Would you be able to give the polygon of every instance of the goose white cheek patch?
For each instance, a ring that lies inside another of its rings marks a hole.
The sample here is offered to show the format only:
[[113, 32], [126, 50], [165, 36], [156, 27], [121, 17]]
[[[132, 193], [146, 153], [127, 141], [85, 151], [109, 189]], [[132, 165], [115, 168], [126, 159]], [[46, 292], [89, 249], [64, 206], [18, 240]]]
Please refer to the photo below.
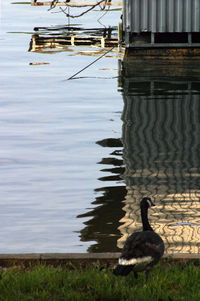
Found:
[[122, 265], [132, 265], [144, 263], [149, 263], [154, 260], [153, 259], [151, 256], [145, 256], [147, 257], [135, 258], [134, 258], [127, 260], [123, 258], [120, 258], [119, 260], [119, 264]]
[[152, 204], [148, 199], [147, 202], [150, 208], [152, 205]]

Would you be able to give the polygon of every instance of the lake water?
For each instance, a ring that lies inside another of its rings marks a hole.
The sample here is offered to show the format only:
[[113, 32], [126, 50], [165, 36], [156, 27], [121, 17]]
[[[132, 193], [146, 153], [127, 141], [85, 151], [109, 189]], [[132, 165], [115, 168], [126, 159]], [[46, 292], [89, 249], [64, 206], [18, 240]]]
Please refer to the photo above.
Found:
[[[0, 253], [29, 252], [85, 252], [91, 244], [95, 244], [95, 240], [80, 241], [80, 232], [84, 227], [88, 217], [76, 218], [80, 215], [85, 213], [97, 206], [91, 203], [99, 196], [103, 195], [102, 187], [110, 186], [110, 182], [103, 183], [100, 179], [111, 172], [102, 171], [106, 165], [100, 162], [113, 157], [109, 154], [115, 147], [109, 149], [101, 146], [96, 142], [109, 138], [119, 138], [121, 134], [121, 123], [122, 99], [118, 89], [118, 83], [116, 78], [111, 78], [118, 75], [118, 60], [115, 54], [103, 58], [79, 75], [86, 77], [103, 77], [98, 79], [92, 78], [85, 78], [69, 81], [65, 80], [93, 61], [97, 57], [79, 54], [80, 51], [92, 51], [89, 47], [69, 48], [69, 51], [59, 52], [40, 53], [28, 51], [32, 36], [34, 27], [41, 26], [67, 25], [68, 21], [63, 13], [53, 14], [46, 9], [49, 7], [32, 7], [28, 5], [14, 5], [9, 1], [3, 1], [1, 11], [0, 61], [1, 65], [0, 79], [1, 85], [1, 102], [0, 135], [1, 139], [0, 156], [1, 171], [0, 192], [1, 197], [0, 224]], [[103, 12], [95, 12], [75, 21], [88, 27], [101, 27], [96, 20]], [[112, 18], [106, 16], [101, 20], [107, 25], [112, 21], [111, 25], [117, 25], [119, 17], [119, 12], [114, 12]], [[111, 186], [121, 185], [122, 181], [113, 180]], [[30, 63], [49, 63], [45, 65], [30, 65]]]
[[[0, 253], [47, 252], [90, 252], [119, 251], [128, 235], [141, 226], [138, 203], [142, 196], [151, 196], [157, 205], [151, 212], [151, 221], [154, 228], [164, 238], [168, 252], [198, 253], [200, 249], [199, 237], [200, 233], [199, 148], [199, 111], [200, 92], [198, 64], [180, 64], [176, 66], [165, 64], [148, 64], [128, 62], [122, 67], [119, 63], [120, 54], [116, 48], [80, 74], [78, 79], [66, 80], [99, 57], [105, 51], [97, 47], [67, 46], [60, 41], [56, 47], [46, 45], [43, 38], [48, 37], [48, 32], [34, 32], [34, 27], [64, 26], [70, 21], [61, 13], [53, 13], [45, 7], [32, 7], [28, 5], [15, 5], [9, 0], [1, 4], [0, 61], [1, 109], [0, 126], [0, 165], [1, 169], [0, 182], [1, 207], [0, 214]], [[97, 20], [104, 12], [94, 11], [79, 19], [71, 20], [71, 25], [93, 28], [108, 26], [117, 26], [120, 19], [120, 11], [108, 12], [101, 20], [102, 26]], [[38, 36], [42, 37], [38, 49], [34, 43]]]

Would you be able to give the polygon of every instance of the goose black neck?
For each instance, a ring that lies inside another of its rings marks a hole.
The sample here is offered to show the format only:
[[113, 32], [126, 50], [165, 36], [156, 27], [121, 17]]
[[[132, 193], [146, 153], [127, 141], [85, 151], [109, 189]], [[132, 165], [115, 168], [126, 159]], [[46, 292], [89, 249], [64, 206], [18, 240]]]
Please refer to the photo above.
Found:
[[143, 231], [153, 231], [153, 230], [150, 225], [148, 219], [148, 208], [141, 206], [141, 215], [143, 227]]

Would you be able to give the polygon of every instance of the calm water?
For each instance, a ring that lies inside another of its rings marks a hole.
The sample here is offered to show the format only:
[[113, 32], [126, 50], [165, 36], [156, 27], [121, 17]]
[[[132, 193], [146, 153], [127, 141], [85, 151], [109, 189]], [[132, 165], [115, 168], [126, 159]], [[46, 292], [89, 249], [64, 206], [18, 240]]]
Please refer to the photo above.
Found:
[[[31, 252], [89, 252], [119, 251], [128, 234], [141, 227], [138, 205], [140, 198], [147, 194], [153, 198], [157, 205], [151, 213], [152, 226], [164, 237], [168, 252], [199, 252], [200, 218], [199, 163], [200, 97], [199, 66], [195, 63], [173, 65], [136, 63], [131, 61], [119, 67], [117, 49], [100, 60], [80, 74], [81, 78], [67, 82], [68, 78], [98, 57], [100, 48], [63, 46], [57, 45], [56, 49], [43, 48], [33, 49], [35, 34], [33, 27], [62, 25], [69, 23], [63, 14], [53, 14], [47, 11], [47, 7], [31, 7], [27, 5], [11, 5], [11, 1], [2, 4], [0, 46], [1, 122], [0, 133], [1, 142], [0, 153], [0, 164], [1, 168], [0, 185], [1, 204], [0, 217], [0, 253]], [[75, 21], [81, 26], [90, 27], [104, 27], [96, 21], [103, 13], [97, 11]], [[119, 12], [110, 12], [100, 20], [106, 26], [117, 26], [120, 16]], [[116, 78], [122, 72], [123, 77]]]
[[[118, 90], [118, 83], [115, 77], [118, 73], [118, 58], [110, 56], [103, 58], [80, 75], [91, 77], [100, 77], [104, 79], [86, 78], [76, 80], [66, 81], [66, 79], [91, 62], [97, 57], [82, 55], [78, 51], [91, 51], [90, 47], [69, 47], [69, 51], [44, 53], [28, 52], [34, 26], [67, 25], [68, 21], [63, 14], [53, 14], [47, 11], [47, 7], [31, 7], [27, 5], [10, 5], [11, 1], [3, 1], [2, 6], [1, 32], [0, 41], [1, 84], [0, 151], [1, 178], [0, 183], [1, 206], [0, 215], [0, 253], [9, 252], [86, 252], [89, 246], [95, 244], [95, 238], [84, 241], [80, 241], [80, 233], [85, 227], [84, 223], [88, 221], [88, 217], [78, 217], [98, 206], [91, 203], [103, 195], [107, 186], [117, 186], [124, 185], [121, 180], [116, 180], [103, 182], [101, 178], [112, 173], [101, 169], [107, 168], [103, 161], [114, 158], [118, 160], [119, 155], [109, 155], [116, 147], [106, 148], [96, 142], [111, 138], [118, 139], [121, 135], [121, 123], [122, 99]], [[97, 12], [88, 15], [84, 18], [77, 20], [80, 24], [85, 23], [87, 27], [99, 27], [100, 25], [96, 20], [102, 13]], [[116, 25], [120, 13], [114, 12], [114, 19], [106, 16], [102, 20], [108, 25], [108, 18]], [[45, 63], [49, 63], [45, 65], [30, 65], [30, 63]]]

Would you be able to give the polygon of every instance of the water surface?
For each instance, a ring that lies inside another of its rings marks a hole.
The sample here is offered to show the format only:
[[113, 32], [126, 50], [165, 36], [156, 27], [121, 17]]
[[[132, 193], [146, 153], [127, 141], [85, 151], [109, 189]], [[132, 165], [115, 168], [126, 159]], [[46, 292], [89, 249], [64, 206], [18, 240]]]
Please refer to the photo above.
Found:
[[[116, 48], [80, 74], [79, 78], [68, 81], [67, 79], [106, 52], [102, 47], [78, 46], [67, 45], [62, 39], [67, 33], [62, 31], [40, 30], [34, 31], [35, 27], [54, 27], [66, 25], [70, 21], [62, 14], [53, 14], [44, 7], [32, 7], [28, 5], [13, 5], [9, 0], [2, 4], [2, 13], [0, 43], [0, 81], [1, 85], [0, 114], [0, 165], [1, 169], [0, 184], [1, 205], [0, 216], [0, 253], [47, 252], [107, 252], [120, 251], [128, 235], [133, 231], [141, 229], [139, 202], [141, 198], [149, 195], [157, 205], [150, 213], [150, 220], [154, 229], [163, 237], [166, 245], [166, 252], [198, 253], [200, 249], [199, 240], [200, 229], [199, 180], [199, 149], [200, 141], [199, 135], [200, 125], [199, 121], [200, 79], [198, 62], [194, 61], [175, 63], [125, 60], [119, 64], [120, 54]], [[116, 11], [105, 15], [101, 21], [103, 25], [96, 21], [103, 13], [96, 10], [75, 22], [81, 27], [96, 28], [107, 26], [117, 26], [121, 13]]]
[[199, 154], [200, 136], [200, 85], [199, 68], [200, 64], [198, 60], [174, 61], [138, 61], [125, 60], [123, 70], [123, 93], [124, 107], [122, 116], [123, 124], [122, 132], [123, 154], [125, 169], [123, 176], [125, 180], [127, 192], [123, 208], [125, 214], [121, 221], [120, 230], [122, 234], [117, 246], [122, 247], [126, 238], [134, 231], [139, 230], [141, 226], [139, 200], [148, 194], [157, 205], [151, 211], [150, 219], [154, 230], [160, 234], [164, 240], [167, 253], [199, 253], [200, 247], [199, 237], [200, 231], [200, 158]]
[[[105, 183], [98, 179], [109, 173], [100, 170], [104, 168], [103, 160], [110, 157], [110, 150], [102, 146], [96, 142], [110, 138], [118, 139], [121, 135], [120, 113], [122, 109], [121, 95], [117, 92], [118, 84], [116, 79], [118, 62], [115, 56], [105, 57], [82, 73], [83, 79], [67, 81], [70, 76], [94, 60], [93, 56], [84, 56], [78, 52], [92, 49], [83, 47], [69, 47], [69, 51], [41, 53], [29, 51], [34, 26], [51, 26], [64, 25], [69, 22], [63, 14], [52, 14], [47, 11], [47, 7], [32, 7], [28, 5], [12, 5], [10, 1], [3, 1], [2, 6], [0, 61], [1, 65], [0, 79], [1, 83], [1, 100], [0, 135], [1, 141], [0, 154], [1, 174], [0, 179], [1, 201], [0, 235], [1, 239], [0, 248], [0, 253], [31, 252], [86, 252], [89, 246], [95, 244], [95, 237], [88, 242], [80, 240], [80, 234], [88, 217], [76, 218], [96, 207], [92, 203], [98, 196], [102, 197], [105, 186], [110, 186], [110, 182]], [[90, 27], [100, 26], [96, 20], [103, 12], [94, 12], [77, 21]], [[104, 21], [107, 27], [111, 21], [116, 25], [119, 15], [116, 11], [113, 19], [105, 16]], [[122, 180], [117, 181], [113, 180], [111, 186], [121, 185]], [[98, 76], [102, 78], [86, 78]], [[110, 149], [116, 151], [114, 146]], [[118, 154], [113, 156], [118, 159]], [[44, 65], [37, 63], [49, 63]]]

